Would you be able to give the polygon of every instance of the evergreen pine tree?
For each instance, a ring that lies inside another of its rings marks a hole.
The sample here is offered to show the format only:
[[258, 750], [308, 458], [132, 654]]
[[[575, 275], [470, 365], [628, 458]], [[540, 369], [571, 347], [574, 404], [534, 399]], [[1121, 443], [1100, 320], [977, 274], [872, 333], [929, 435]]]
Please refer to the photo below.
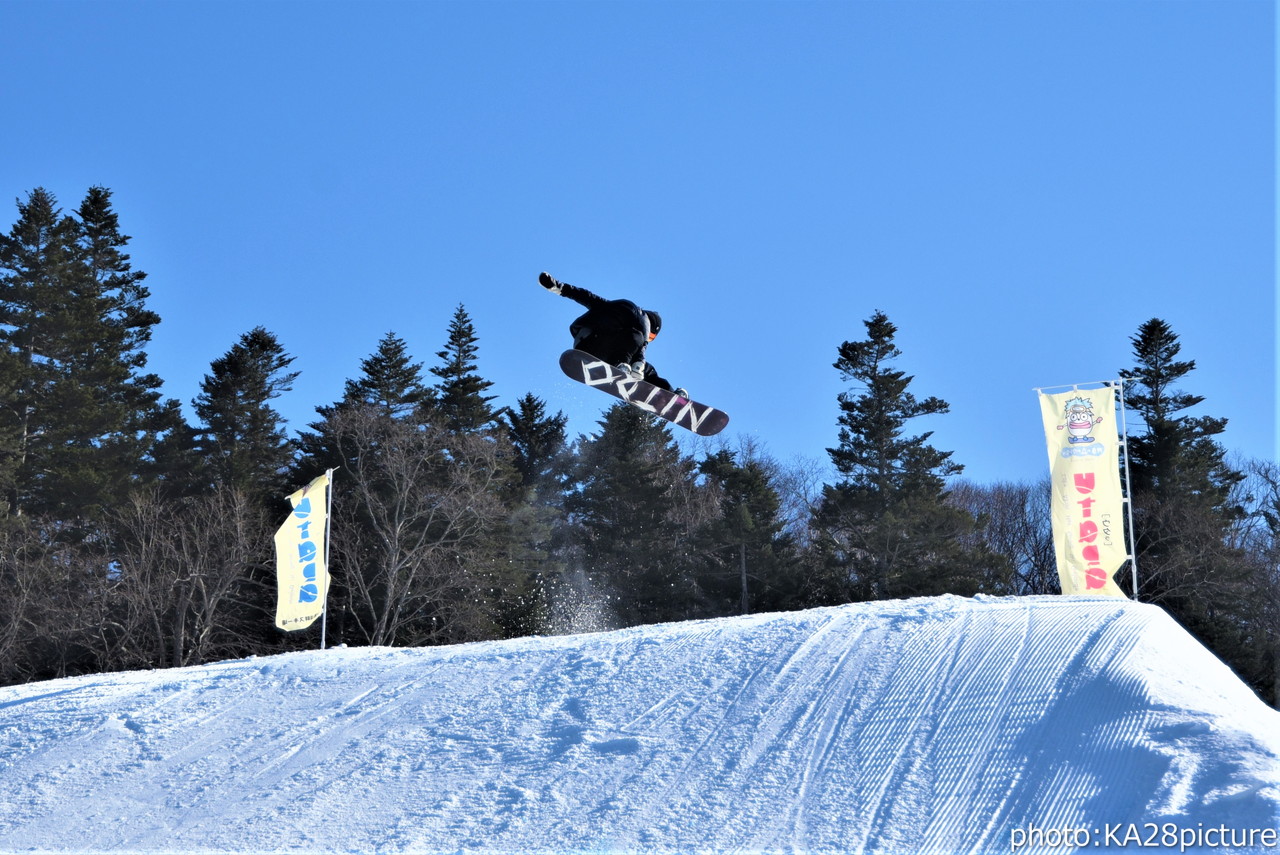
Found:
[[1195, 361], [1178, 361], [1181, 345], [1168, 323], [1155, 317], [1143, 324], [1131, 339], [1137, 366], [1119, 372], [1130, 383], [1126, 388], [1126, 407], [1138, 415], [1146, 429], [1129, 436], [1132, 488], [1135, 493], [1147, 493], [1164, 500], [1192, 501], [1229, 521], [1234, 512], [1227, 507], [1230, 488], [1244, 476], [1227, 465], [1225, 449], [1214, 439], [1224, 432], [1228, 420], [1207, 416], [1190, 416], [1183, 412], [1203, 402], [1204, 396], [1189, 394], [1174, 387], [1195, 368]]
[[269, 402], [290, 390], [299, 372], [285, 372], [294, 359], [287, 355], [274, 334], [258, 326], [242, 336], [226, 354], [213, 362], [201, 385], [202, 392], [193, 402], [196, 413], [202, 421], [200, 447], [215, 479], [225, 486], [242, 490], [260, 500], [281, 494], [286, 485], [283, 475], [293, 456], [293, 445], [287, 437], [283, 419]]
[[964, 468], [950, 460], [951, 452], [942, 452], [927, 443], [933, 432], [903, 437], [903, 429], [912, 418], [949, 412], [949, 404], [933, 396], [921, 401], [907, 390], [914, 378], [889, 366], [902, 353], [893, 342], [897, 329], [881, 311], [865, 323], [869, 337], [864, 341], [846, 341], [839, 347], [839, 358], [834, 365], [845, 379], [862, 385], [863, 392], [857, 395], [846, 392], [839, 395], [840, 446], [827, 452], [848, 486], [857, 488], [871, 509], [882, 513], [914, 491], [936, 496], [943, 492], [946, 478], [960, 473]]
[[310, 431], [301, 433], [297, 441], [300, 452], [294, 478], [300, 482], [328, 469], [344, 466], [348, 461], [344, 459], [332, 435], [331, 421], [334, 414], [345, 409], [368, 407], [393, 420], [421, 420], [434, 406], [434, 392], [423, 383], [422, 364], [412, 362], [405, 341], [389, 331], [379, 342], [377, 350], [361, 362], [361, 374], [355, 379], [345, 381], [343, 398], [334, 404], [315, 408], [321, 419], [309, 425]]
[[817, 520], [823, 538], [819, 542], [827, 571], [816, 597], [821, 600], [861, 600], [944, 593], [973, 593], [986, 572], [980, 565], [996, 558], [964, 549], [960, 542], [977, 524], [971, 515], [946, 503], [946, 478], [958, 474], [964, 468], [927, 442], [933, 433], [907, 434], [908, 423], [919, 417], [949, 412], [948, 404], [934, 396], [921, 400], [908, 390], [914, 378], [891, 366], [902, 353], [894, 343], [896, 328], [883, 312], [877, 312], [865, 323], [868, 339], [842, 343], [835, 366], [844, 378], [860, 385], [860, 392], [840, 393], [840, 446], [827, 450], [843, 481], [825, 489]]
[[[491, 460], [498, 468], [492, 473], [491, 488], [508, 510], [504, 522], [489, 525], [485, 538], [474, 543], [476, 570], [487, 575], [490, 589], [501, 603], [511, 607], [499, 617], [504, 633], [513, 634], [530, 625], [529, 609], [534, 607], [531, 591], [534, 581], [526, 569], [509, 560], [513, 541], [517, 539], [513, 529], [519, 509], [526, 500], [514, 462], [514, 452], [509, 434], [504, 428], [498, 413], [489, 403], [497, 397], [484, 394], [493, 384], [480, 376], [476, 369], [478, 337], [465, 307], [459, 304], [448, 327], [448, 336], [444, 349], [436, 354], [443, 364], [430, 370], [440, 381], [433, 389], [437, 396], [430, 418], [452, 435], [451, 450], [460, 467], [464, 464], [464, 451], [471, 441], [478, 439], [494, 445], [496, 453]], [[477, 474], [457, 471], [455, 476], [469, 478]]]
[[[98, 348], [108, 347], [113, 360], [134, 372], [146, 366], [145, 346], [150, 341], [151, 327], [160, 322], [159, 316], [145, 307], [150, 291], [142, 284], [147, 274], [132, 269], [129, 256], [122, 251], [131, 238], [120, 233], [118, 217], [111, 207], [111, 192], [104, 187], [92, 187], [77, 211], [82, 229], [83, 262], [93, 289], [92, 296], [101, 302], [93, 315], [115, 334], [107, 340], [97, 339]], [[160, 379], [152, 374], [133, 377], [137, 386], [146, 391], [160, 386]]]
[[1195, 361], [1177, 359], [1182, 346], [1167, 322], [1154, 318], [1144, 323], [1131, 339], [1136, 365], [1120, 373], [1127, 380], [1125, 406], [1136, 414], [1144, 427], [1129, 434], [1131, 491], [1138, 558], [1139, 599], [1160, 604], [1246, 678], [1259, 685], [1271, 677], [1257, 672], [1262, 667], [1248, 617], [1255, 570], [1245, 555], [1228, 544], [1231, 527], [1242, 511], [1231, 502], [1231, 488], [1244, 477], [1227, 464], [1225, 449], [1215, 440], [1225, 429], [1226, 419], [1186, 414], [1205, 398], [1176, 388], [1195, 368]]
[[563, 473], [563, 457], [566, 450], [566, 432], [567, 418], [561, 411], [549, 418], [546, 414], [545, 402], [530, 393], [520, 399], [515, 410], [507, 409], [502, 414], [515, 451], [515, 466], [524, 487], [531, 488], [543, 486], [557, 475]]
[[444, 362], [441, 366], [431, 369], [431, 373], [441, 379], [436, 388], [438, 395], [438, 412], [445, 426], [454, 433], [476, 433], [493, 426], [497, 414], [489, 404], [495, 397], [482, 394], [494, 384], [481, 378], [476, 371], [477, 337], [474, 327], [464, 306], [459, 304], [448, 327], [448, 338], [444, 349], [436, 354]]
[[793, 538], [787, 533], [781, 515], [781, 502], [763, 462], [751, 456], [740, 464], [734, 452], [723, 450], [704, 459], [698, 467], [718, 496], [719, 515], [699, 532], [699, 550], [707, 557], [700, 572], [700, 586], [710, 600], [712, 613], [718, 615], [778, 610], [794, 607], [800, 594], [800, 583], [795, 558]]
[[25, 204], [18, 202], [19, 219], [0, 243], [0, 339], [8, 357], [5, 367], [13, 394], [2, 413], [12, 445], [4, 450], [11, 469], [8, 503], [11, 514], [48, 507], [41, 482], [47, 480], [44, 474], [58, 470], [58, 440], [50, 436], [49, 423], [58, 419], [50, 391], [56, 386], [58, 367], [68, 356], [63, 331], [72, 326], [68, 316], [67, 281], [71, 276], [77, 227], [71, 218], [63, 216], [53, 195], [40, 187], [30, 193]]
[[399, 419], [408, 418], [433, 405], [434, 395], [424, 383], [421, 371], [422, 363], [411, 362], [405, 340], [390, 331], [379, 341], [377, 351], [361, 362], [361, 376], [355, 380], [346, 380], [343, 402], [374, 406], [390, 417]]
[[159, 377], [143, 373], [151, 327], [160, 319], [145, 307], [144, 273], [133, 270], [124, 248], [130, 239], [121, 233], [106, 188], [93, 187], [78, 210], [79, 220], [60, 214], [54, 196], [41, 188], [30, 193], [26, 204], [19, 203], [19, 219], [8, 236], [0, 238], [0, 347], [7, 355], [0, 363], [0, 382], [7, 382], [13, 394], [0, 435], [9, 438], [10, 509], [56, 512], [65, 519], [83, 518], [121, 500], [142, 470], [159, 412]]
[[149, 423], [148, 429], [153, 439], [149, 456], [143, 465], [141, 481], [145, 484], [153, 484], [159, 489], [161, 497], [169, 499], [193, 496], [206, 492], [212, 485], [213, 479], [208, 464], [201, 451], [201, 439], [199, 431], [189, 425], [181, 410], [181, 403], [175, 399], [167, 399]]
[[566, 509], [580, 524], [582, 570], [598, 585], [614, 592], [618, 618], [627, 624], [690, 617], [701, 608], [701, 597], [687, 562], [680, 558], [688, 549], [680, 544], [681, 528], [676, 519], [678, 492], [692, 482], [694, 465], [680, 453], [668, 424], [626, 403], [617, 403], [602, 418], [600, 434], [581, 442], [575, 474], [575, 487], [566, 497]]
[[555, 539], [557, 524], [563, 517], [562, 486], [571, 465], [566, 438], [567, 417], [563, 413], [547, 416], [544, 402], [530, 393], [519, 399], [516, 409], [505, 409], [502, 414], [514, 454], [513, 465], [517, 474], [509, 504], [507, 545], [508, 587], [508, 608], [503, 611], [502, 622], [510, 635], [525, 635], [543, 631], [548, 622], [550, 592], [556, 580], [562, 577], [565, 566], [556, 553]]
[[75, 495], [95, 480], [99, 486], [96, 492], [104, 503], [118, 504], [147, 468], [142, 461], [151, 457], [158, 432], [166, 429], [160, 398], [161, 379], [153, 373], [144, 373], [147, 361], [145, 348], [160, 317], [145, 306], [150, 292], [143, 284], [147, 274], [133, 269], [125, 250], [130, 238], [120, 232], [118, 218], [111, 206], [111, 191], [93, 186], [77, 210], [80, 226], [77, 263], [78, 285], [79, 341], [66, 367], [64, 384], [77, 388], [76, 398], [90, 402], [77, 421], [79, 435], [73, 444], [85, 466], [66, 486], [66, 495]]
[[0, 409], [0, 518], [17, 515], [23, 510], [22, 497], [26, 492], [23, 487], [25, 475], [23, 466], [27, 447], [26, 434], [29, 423], [28, 402], [23, 398], [30, 393], [26, 387], [27, 375], [21, 354], [0, 346], [0, 400], [7, 402], [7, 406]]

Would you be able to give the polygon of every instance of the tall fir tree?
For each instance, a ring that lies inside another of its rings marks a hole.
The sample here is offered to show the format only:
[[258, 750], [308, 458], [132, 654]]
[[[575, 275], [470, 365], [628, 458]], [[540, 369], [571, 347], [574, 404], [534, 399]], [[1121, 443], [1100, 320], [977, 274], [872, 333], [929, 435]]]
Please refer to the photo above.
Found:
[[62, 215], [52, 194], [40, 188], [30, 193], [10, 234], [0, 239], [0, 348], [7, 352], [0, 364], [0, 378], [13, 392], [0, 435], [13, 443], [7, 450], [10, 511], [34, 510], [70, 518], [92, 517], [123, 499], [142, 471], [161, 418], [158, 377], [145, 372], [145, 347], [159, 316], [146, 308], [145, 273], [134, 270], [124, 249], [131, 238], [121, 233], [109, 190], [93, 187], [77, 211], [79, 219]]
[[261, 326], [243, 334], [226, 354], [213, 362], [201, 385], [201, 393], [193, 402], [195, 412], [202, 421], [200, 447], [215, 479], [224, 486], [242, 490], [259, 501], [281, 494], [286, 484], [283, 476], [293, 457], [294, 446], [287, 436], [282, 417], [269, 403], [290, 390], [299, 372], [285, 371], [294, 359], [286, 353], [275, 335]]
[[26, 495], [24, 467], [30, 418], [30, 391], [27, 387], [27, 375], [23, 358], [20, 353], [5, 347], [0, 349], [0, 400], [7, 404], [0, 412], [0, 519], [20, 514], [24, 508], [24, 499]]
[[[452, 450], [459, 467], [466, 466], [464, 449], [477, 438], [494, 446], [496, 454], [485, 461], [494, 463], [490, 487], [508, 510], [504, 521], [489, 525], [485, 538], [476, 542], [475, 561], [484, 562], [491, 589], [507, 602], [528, 603], [531, 580], [525, 570], [506, 561], [512, 541], [516, 512], [526, 499], [514, 466], [514, 452], [509, 435], [499, 417], [501, 413], [489, 404], [497, 397], [483, 394], [494, 385], [477, 372], [478, 336], [464, 305], [459, 304], [450, 320], [445, 348], [436, 354], [443, 364], [430, 370], [440, 381], [433, 389], [436, 396], [430, 419], [452, 436]], [[529, 624], [523, 615], [526, 610], [521, 605], [500, 618], [506, 632], [513, 632], [513, 627]], [[470, 478], [477, 474], [457, 471], [455, 476]]]
[[448, 328], [448, 337], [444, 349], [436, 354], [444, 363], [430, 371], [441, 380], [434, 389], [438, 395], [438, 412], [445, 426], [454, 433], [478, 433], [494, 426], [497, 413], [489, 404], [495, 397], [482, 394], [494, 384], [484, 379], [476, 372], [477, 345], [478, 337], [465, 307], [460, 304], [455, 311]]
[[793, 539], [787, 532], [781, 516], [781, 501], [763, 461], [749, 456], [740, 461], [738, 455], [726, 449], [706, 457], [698, 467], [718, 497], [717, 517], [699, 531], [699, 550], [705, 557], [700, 570], [700, 585], [710, 601], [712, 615], [780, 610], [795, 607], [802, 590]]
[[18, 202], [19, 219], [0, 243], [0, 330], [5, 358], [3, 364], [7, 406], [2, 411], [7, 442], [4, 453], [9, 491], [6, 497], [10, 513], [22, 513], [39, 500], [35, 473], [47, 470], [53, 461], [44, 459], [51, 452], [36, 439], [46, 434], [41, 422], [50, 416], [47, 390], [54, 384], [52, 358], [59, 329], [68, 325], [61, 320], [62, 286], [71, 264], [69, 253], [74, 242], [75, 224], [62, 216], [54, 196], [40, 187], [29, 194], [26, 203]]
[[361, 362], [361, 375], [355, 380], [345, 381], [343, 402], [374, 406], [390, 417], [398, 419], [410, 418], [433, 406], [435, 398], [433, 391], [426, 386], [422, 373], [422, 363], [412, 361], [405, 341], [393, 332], [389, 332], [379, 341], [377, 351]]
[[1226, 419], [1186, 413], [1205, 399], [1177, 388], [1195, 368], [1195, 361], [1178, 359], [1182, 345], [1168, 323], [1155, 317], [1145, 322], [1131, 339], [1136, 365], [1120, 372], [1127, 381], [1125, 407], [1138, 417], [1142, 427], [1129, 433], [1130, 471], [1140, 599], [1160, 604], [1257, 687], [1272, 679], [1248, 615], [1256, 585], [1256, 565], [1230, 543], [1231, 526], [1243, 513], [1231, 500], [1231, 490], [1244, 476], [1227, 464], [1225, 448], [1216, 440], [1226, 428]]
[[103, 187], [92, 187], [76, 212], [81, 228], [77, 269], [83, 280], [81, 299], [84, 331], [88, 330], [68, 368], [68, 377], [84, 390], [97, 417], [89, 438], [81, 438], [78, 443], [82, 458], [100, 485], [98, 491], [104, 500], [117, 504], [139, 476], [150, 469], [157, 437], [169, 427], [160, 400], [161, 378], [146, 371], [147, 358], [145, 348], [160, 317], [145, 306], [150, 294], [144, 283], [146, 273], [132, 269], [130, 256], [123, 252], [131, 238], [120, 231], [118, 217], [111, 205], [111, 192]]
[[907, 389], [915, 378], [891, 367], [891, 363], [903, 354], [894, 342], [897, 329], [881, 311], [865, 322], [868, 339], [842, 343], [835, 366], [844, 380], [856, 383], [863, 389], [859, 395], [848, 392], [839, 394], [839, 447], [827, 450], [837, 470], [846, 478], [846, 484], [859, 490], [871, 509], [882, 512], [916, 491], [938, 497], [944, 490], [946, 478], [963, 472], [963, 467], [951, 460], [951, 452], [942, 452], [927, 443], [933, 432], [903, 437], [904, 428], [913, 418], [950, 412], [948, 403], [934, 396], [920, 401]]
[[510, 595], [502, 617], [503, 625], [511, 635], [525, 635], [543, 631], [549, 621], [549, 601], [556, 580], [563, 577], [564, 566], [555, 550], [557, 524], [563, 517], [563, 485], [572, 464], [566, 439], [567, 418], [562, 412], [548, 417], [544, 402], [530, 393], [519, 399], [516, 409], [504, 409], [502, 415], [513, 452], [513, 464], [516, 474], [511, 497], [506, 550]]
[[502, 415], [515, 451], [515, 467], [525, 488], [545, 488], [555, 477], [564, 475], [565, 463], [567, 417], [561, 411], [552, 416], [547, 416], [545, 402], [530, 393], [518, 400], [516, 409], [505, 409]]
[[825, 489], [817, 518], [825, 570], [816, 593], [819, 600], [862, 600], [945, 593], [974, 593], [990, 571], [982, 565], [999, 560], [979, 550], [966, 549], [961, 541], [973, 532], [976, 522], [970, 514], [946, 503], [946, 479], [964, 468], [951, 460], [951, 454], [928, 444], [932, 433], [907, 434], [909, 423], [920, 417], [948, 413], [948, 403], [934, 396], [921, 400], [908, 390], [914, 378], [891, 366], [902, 353], [894, 343], [896, 328], [881, 311], [866, 321], [867, 339], [842, 343], [835, 366], [845, 380], [858, 384], [860, 391], [840, 393], [840, 446], [827, 450], [843, 480]]
[[214, 481], [207, 461], [203, 454], [200, 431], [189, 425], [177, 399], [166, 399], [149, 425], [149, 431], [154, 438], [148, 458], [144, 461], [141, 480], [143, 484], [154, 484], [163, 498], [171, 499], [205, 494], [212, 486]]
[[379, 342], [376, 351], [361, 362], [361, 373], [357, 378], [345, 380], [343, 397], [336, 403], [315, 408], [321, 419], [309, 425], [309, 430], [301, 433], [297, 441], [299, 453], [294, 480], [304, 480], [331, 468], [341, 467], [347, 464], [332, 434], [331, 422], [335, 413], [354, 408], [370, 408], [389, 419], [422, 422], [435, 405], [434, 391], [426, 386], [422, 374], [422, 364], [411, 361], [405, 340], [389, 331]]
[[668, 424], [626, 403], [617, 403], [606, 412], [598, 434], [580, 443], [573, 488], [566, 497], [566, 510], [579, 526], [581, 568], [596, 585], [614, 592], [617, 617], [627, 625], [695, 616], [704, 605], [686, 556], [689, 548], [681, 543], [682, 528], [677, 519], [679, 493], [694, 480], [694, 463], [682, 455]]
[[1244, 476], [1227, 465], [1225, 449], [1214, 439], [1225, 431], [1227, 419], [1208, 416], [1193, 416], [1184, 412], [1203, 402], [1205, 396], [1190, 394], [1175, 387], [1195, 368], [1195, 360], [1178, 360], [1182, 345], [1168, 323], [1155, 317], [1143, 324], [1131, 339], [1136, 366], [1119, 372], [1128, 382], [1125, 406], [1139, 417], [1145, 428], [1129, 437], [1132, 486], [1134, 493], [1147, 493], [1160, 498], [1191, 500], [1222, 516], [1224, 523], [1236, 512], [1227, 507], [1231, 487]]

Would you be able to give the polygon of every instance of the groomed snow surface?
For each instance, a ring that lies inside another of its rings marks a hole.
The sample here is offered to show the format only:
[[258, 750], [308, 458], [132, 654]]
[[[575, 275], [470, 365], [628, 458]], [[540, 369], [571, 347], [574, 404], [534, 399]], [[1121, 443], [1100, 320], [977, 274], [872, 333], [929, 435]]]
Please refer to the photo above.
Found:
[[[1179, 836], [1165, 851], [1270, 851], [1280, 819], [1280, 714], [1261, 703], [1228, 669], [1156, 607], [1109, 599], [947, 597], [633, 628], [617, 632], [423, 649], [340, 649], [234, 661], [186, 669], [89, 676], [0, 689], [0, 851], [232, 852], [842, 852], [913, 853], [1152, 851]], [[1251, 832], [1245, 846], [1222, 845]]]

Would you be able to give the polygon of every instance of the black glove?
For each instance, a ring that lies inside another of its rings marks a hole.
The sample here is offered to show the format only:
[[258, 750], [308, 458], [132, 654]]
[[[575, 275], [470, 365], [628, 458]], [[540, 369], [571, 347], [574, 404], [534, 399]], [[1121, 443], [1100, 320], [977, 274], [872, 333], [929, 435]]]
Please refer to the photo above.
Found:
[[545, 288], [554, 294], [560, 295], [564, 283], [557, 280], [545, 272], [539, 274], [539, 283]]
[[680, 387], [673, 390], [676, 395], [685, 399], [689, 401], [690, 396], [686, 388]]

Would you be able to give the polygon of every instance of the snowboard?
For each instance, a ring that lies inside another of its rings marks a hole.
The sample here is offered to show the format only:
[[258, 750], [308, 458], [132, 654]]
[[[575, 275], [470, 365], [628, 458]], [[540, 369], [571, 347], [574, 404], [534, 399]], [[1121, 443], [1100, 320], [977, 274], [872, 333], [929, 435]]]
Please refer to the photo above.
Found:
[[644, 381], [631, 379], [613, 366], [585, 352], [569, 349], [560, 356], [560, 366], [566, 375], [579, 382], [599, 389], [624, 401], [702, 436], [711, 436], [720, 432], [728, 423], [730, 417], [721, 410], [688, 399]]

